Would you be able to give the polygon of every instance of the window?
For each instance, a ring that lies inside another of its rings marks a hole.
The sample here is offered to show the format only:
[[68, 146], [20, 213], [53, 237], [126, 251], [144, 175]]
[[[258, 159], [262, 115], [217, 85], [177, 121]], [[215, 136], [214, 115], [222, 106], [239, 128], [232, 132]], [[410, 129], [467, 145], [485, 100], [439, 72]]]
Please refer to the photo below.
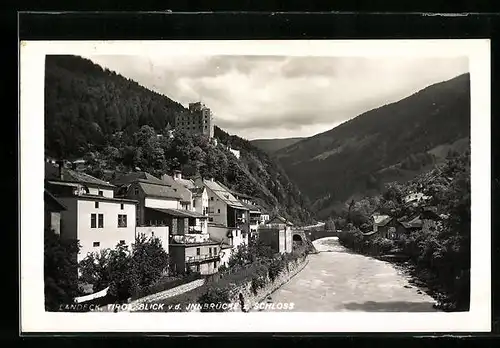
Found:
[[124, 210], [124, 204], [122, 204], [124, 203], [120, 204], [120, 209], [123, 210]]
[[96, 209], [99, 208], [99, 202], [95, 202], [95, 207]]
[[93, 247], [99, 247], [100, 246], [100, 242], [93, 242]]
[[236, 229], [235, 234], [236, 238], [238, 235], [238, 231]]
[[127, 215], [123, 214], [118, 214], [118, 227], [127, 227]]
[[195, 205], [195, 200], [193, 200], [192, 205], [193, 203], [193, 208], [195, 208], [196, 204]]
[[218, 209], [218, 213], [220, 214], [220, 209]]
[[99, 190], [98, 193], [99, 196], [103, 196], [103, 191]]
[[210, 216], [208, 220], [210, 221], [208, 222], [213, 222], [213, 218], [211, 217]]
[[134, 195], [137, 195], [135, 196], [139, 195], [139, 190], [136, 186], [136, 188], [134, 188]]
[[210, 197], [210, 200], [213, 201], [214, 199], [214, 197]]
[[210, 257], [212, 254], [212, 249], [210, 246], [209, 251]]
[[196, 251], [196, 255], [199, 256], [200, 254], [200, 248], [197, 248]]
[[97, 227], [96, 222], [96, 214], [91, 214], [91, 228], [95, 228]]
[[98, 228], [103, 228], [104, 226], [104, 215], [102, 214], [98, 214]]
[[214, 261], [214, 263], [213, 267], [216, 268], [217, 268], [217, 261]]

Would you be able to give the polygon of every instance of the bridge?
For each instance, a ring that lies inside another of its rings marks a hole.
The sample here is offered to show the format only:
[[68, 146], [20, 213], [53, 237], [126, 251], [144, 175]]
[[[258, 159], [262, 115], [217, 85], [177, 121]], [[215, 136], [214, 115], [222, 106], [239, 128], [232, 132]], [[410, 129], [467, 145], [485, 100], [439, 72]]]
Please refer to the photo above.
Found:
[[292, 237], [293, 241], [298, 242], [303, 242], [305, 238], [306, 239], [310, 240], [311, 242], [318, 239], [328, 237], [339, 237], [340, 233], [339, 231], [331, 230], [311, 230], [297, 229], [293, 229], [292, 232]]

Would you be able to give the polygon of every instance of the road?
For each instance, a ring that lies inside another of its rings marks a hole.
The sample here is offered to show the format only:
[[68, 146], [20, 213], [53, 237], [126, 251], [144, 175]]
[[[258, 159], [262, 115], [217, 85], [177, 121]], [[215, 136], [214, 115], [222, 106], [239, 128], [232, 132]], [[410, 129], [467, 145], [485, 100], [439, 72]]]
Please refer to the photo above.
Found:
[[[277, 303], [293, 303], [292, 311], [303, 312], [336, 312], [340, 311], [389, 312], [425, 312], [436, 311], [433, 307], [435, 301], [422, 291], [409, 284], [409, 278], [389, 263], [349, 252], [339, 245], [337, 236], [317, 240], [313, 242], [316, 248], [321, 253], [308, 256], [309, 262], [306, 267], [267, 299], [267, 303], [275, 303], [276, 308], [280, 307]], [[263, 311], [278, 311], [272, 308]]]

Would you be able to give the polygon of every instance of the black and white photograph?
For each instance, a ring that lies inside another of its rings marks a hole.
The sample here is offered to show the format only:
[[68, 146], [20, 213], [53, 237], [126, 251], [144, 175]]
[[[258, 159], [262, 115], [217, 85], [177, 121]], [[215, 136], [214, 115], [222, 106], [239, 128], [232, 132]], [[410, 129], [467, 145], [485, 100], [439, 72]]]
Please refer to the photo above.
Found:
[[23, 227], [21, 234], [21, 303], [24, 319], [38, 331], [236, 331], [240, 330], [373, 331], [489, 331], [490, 310], [489, 119], [489, 40], [411, 40], [357, 41], [231, 42], [25, 42], [21, 50], [21, 113], [22, 179], [29, 202], [22, 203]]

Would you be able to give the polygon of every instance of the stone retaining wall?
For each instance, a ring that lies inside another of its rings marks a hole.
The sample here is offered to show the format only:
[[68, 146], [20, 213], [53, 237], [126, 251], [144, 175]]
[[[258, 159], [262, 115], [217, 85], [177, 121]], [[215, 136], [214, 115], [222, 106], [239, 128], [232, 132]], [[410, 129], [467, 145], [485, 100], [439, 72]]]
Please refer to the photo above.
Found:
[[133, 306], [141, 303], [149, 303], [161, 300], [181, 294], [192, 290], [201, 286], [205, 284], [205, 279], [197, 279], [197, 280], [178, 286], [174, 288], [170, 289], [138, 299], [129, 303]]
[[[302, 260], [297, 260], [297, 262], [290, 262], [288, 266], [288, 270], [285, 269], [272, 283], [268, 277], [267, 283], [264, 287], [258, 290], [256, 296], [252, 289], [252, 281], [250, 280], [246, 283], [232, 290], [230, 298], [232, 303], [240, 303], [240, 293], [242, 294], [245, 308], [245, 311], [249, 311], [255, 305], [265, 300], [268, 296], [290, 280], [294, 276], [298, 273], [307, 265], [308, 262], [307, 257]], [[242, 311], [241, 306], [234, 306], [231, 311]]]

